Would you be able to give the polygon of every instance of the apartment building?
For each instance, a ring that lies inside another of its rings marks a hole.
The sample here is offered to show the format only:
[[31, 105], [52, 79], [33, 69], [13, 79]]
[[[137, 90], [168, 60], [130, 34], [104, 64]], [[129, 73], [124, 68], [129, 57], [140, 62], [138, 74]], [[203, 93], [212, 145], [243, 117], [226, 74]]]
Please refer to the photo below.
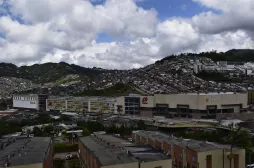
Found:
[[1, 148], [0, 149], [0, 167], [21, 168], [53, 168], [53, 143], [50, 137], [37, 137], [31, 138], [23, 137], [21, 138], [17, 137], [15, 138], [3, 139], [0, 143]]
[[87, 137], [81, 137], [78, 144], [79, 148], [78, 154], [83, 167], [90, 168], [120, 168], [118, 167], [125, 168], [172, 168], [172, 160], [167, 158], [163, 153], [161, 153], [146, 145], [138, 145], [111, 135], [95, 135]]
[[163, 134], [159, 132], [151, 131], [134, 131], [132, 135], [133, 140], [137, 142], [150, 145], [158, 150], [163, 151], [166, 156], [170, 159], [172, 159], [172, 166], [178, 168], [224, 168], [229, 167], [230, 163], [230, 157], [231, 159], [232, 168], [245, 168], [245, 150], [235, 147], [233, 149], [233, 155], [230, 155], [230, 145], [225, 145], [209, 142], [200, 141], [178, 138]]

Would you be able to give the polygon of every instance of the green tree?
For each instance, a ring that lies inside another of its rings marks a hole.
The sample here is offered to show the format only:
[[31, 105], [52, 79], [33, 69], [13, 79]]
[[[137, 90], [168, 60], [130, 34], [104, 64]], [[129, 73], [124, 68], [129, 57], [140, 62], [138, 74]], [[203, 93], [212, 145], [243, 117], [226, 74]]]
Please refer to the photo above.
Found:
[[85, 127], [81, 130], [83, 130], [83, 136], [89, 136], [91, 134], [89, 130]]
[[231, 125], [229, 127], [230, 131], [227, 138], [226, 139], [226, 143], [227, 141], [230, 145], [230, 153], [229, 157], [230, 163], [230, 168], [232, 168], [232, 159], [234, 156], [233, 151], [233, 147], [236, 146], [246, 149], [246, 151], [252, 148], [253, 147], [252, 138], [251, 134], [246, 130], [241, 127], [236, 128]]
[[52, 132], [53, 130], [54, 132], [54, 129], [52, 125], [47, 125], [49, 126], [45, 126], [43, 129], [43, 133], [47, 135], [45, 136], [50, 136]]
[[39, 127], [35, 127], [34, 126], [33, 131], [34, 136], [43, 136], [43, 132]]

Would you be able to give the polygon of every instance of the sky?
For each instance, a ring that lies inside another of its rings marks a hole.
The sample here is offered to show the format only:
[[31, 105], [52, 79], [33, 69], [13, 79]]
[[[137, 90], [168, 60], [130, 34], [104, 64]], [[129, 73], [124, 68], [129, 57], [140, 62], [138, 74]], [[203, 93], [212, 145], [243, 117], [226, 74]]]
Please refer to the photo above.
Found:
[[199, 52], [216, 50], [223, 52], [234, 48], [239, 49], [254, 49], [254, 0], [0, 0], [0, 62], [6, 62], [13, 63], [19, 66], [50, 62], [63, 62], [72, 63], [86, 67], [98, 67], [110, 69], [129, 69], [142, 67], [153, 63], [158, 60], [170, 55], [188, 52]]

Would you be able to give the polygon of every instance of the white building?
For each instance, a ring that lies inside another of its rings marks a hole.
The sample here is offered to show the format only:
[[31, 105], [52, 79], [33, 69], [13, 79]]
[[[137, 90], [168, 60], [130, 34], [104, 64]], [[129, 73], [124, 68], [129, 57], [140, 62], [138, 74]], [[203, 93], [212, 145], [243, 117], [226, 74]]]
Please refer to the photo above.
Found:
[[32, 94], [28, 95], [14, 95], [13, 98], [13, 107], [16, 108], [17, 108], [34, 109], [39, 110], [39, 104], [38, 99], [39, 101], [38, 95]]
[[122, 112], [126, 114], [133, 115], [150, 116], [164, 116], [187, 117], [194, 117], [192, 118], [200, 117], [204, 118], [208, 116], [213, 116], [215, 118], [216, 114], [225, 113], [240, 113], [241, 109], [246, 109], [247, 107], [248, 98], [247, 93], [238, 93], [228, 92], [226, 93], [222, 92], [220, 93], [197, 93], [175, 94], [156, 94], [153, 96], [125, 96], [117, 98], [117, 104], [122, 107]]
[[26, 95], [14, 95], [13, 98], [13, 108], [29, 109], [40, 110], [45, 110], [46, 108], [46, 103], [47, 95], [39, 94], [41, 95], [33, 94], [28, 94]]

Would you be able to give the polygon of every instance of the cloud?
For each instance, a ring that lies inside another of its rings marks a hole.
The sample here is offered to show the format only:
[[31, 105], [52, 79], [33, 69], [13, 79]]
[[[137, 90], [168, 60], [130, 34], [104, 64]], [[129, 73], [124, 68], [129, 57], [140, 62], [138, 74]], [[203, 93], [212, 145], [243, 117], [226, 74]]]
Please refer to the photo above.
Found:
[[202, 33], [207, 33], [214, 34], [223, 32], [228, 31], [245, 30], [249, 31], [253, 31], [254, 27], [254, 1], [252, 0], [236, 0], [232, 1], [228, 0], [193, 0], [196, 2], [208, 8], [210, 8], [218, 12], [214, 12], [210, 11], [202, 13], [199, 14], [193, 17], [193, 21], [194, 23], [199, 29]]
[[[91, 0], [63, 0], [59, 1], [45, 0], [41, 1], [35, 0], [10, 0], [8, 3], [9, 6], [8, 13], [0, 17], [0, 61], [8, 62], [12, 62], [18, 65], [37, 63], [65, 61], [69, 63], [73, 63], [88, 67], [97, 67], [122, 69], [137, 68], [154, 62], [168, 55], [183, 52], [196, 52], [213, 50], [224, 51], [234, 48], [253, 48], [254, 27], [252, 22], [254, 18], [253, 7], [254, 3], [250, 0], [237, 0], [233, 1], [225, 0], [192, 0], [195, 2], [212, 10], [207, 12], [197, 14], [189, 18], [173, 17], [160, 22], [156, 9], [144, 9], [137, 5], [137, 0], [106, 0], [103, 4], [93, 5]], [[120, 37], [121, 41], [115, 41], [104, 43], [97, 40], [100, 33], [104, 33], [112, 37]]]

